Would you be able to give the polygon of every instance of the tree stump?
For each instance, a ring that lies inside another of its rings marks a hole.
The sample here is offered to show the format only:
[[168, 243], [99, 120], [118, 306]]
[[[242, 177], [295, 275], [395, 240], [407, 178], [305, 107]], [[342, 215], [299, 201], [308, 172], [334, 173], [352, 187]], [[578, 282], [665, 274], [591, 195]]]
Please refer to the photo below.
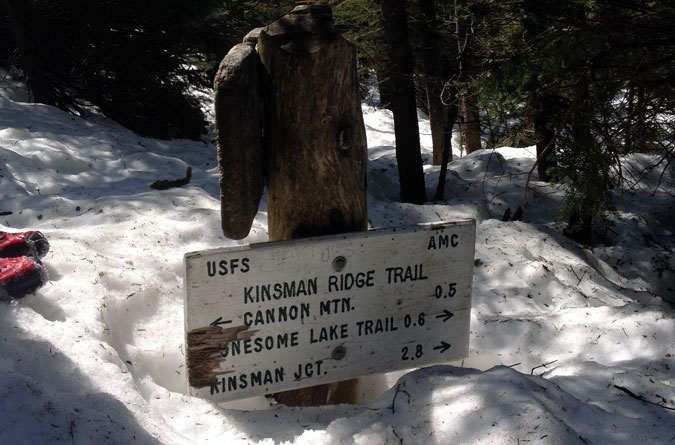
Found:
[[[265, 101], [265, 127], [264, 136], [269, 236], [271, 241], [363, 230], [367, 228], [366, 178], [367, 146], [358, 88], [355, 48], [334, 31], [331, 7], [320, 5], [298, 6], [290, 13], [261, 31], [258, 42], [258, 51], [263, 67], [261, 74]], [[359, 380], [346, 381], [276, 394], [276, 400], [287, 405], [304, 406], [341, 403], [359, 403]]]
[[257, 211], [264, 188], [262, 132], [263, 105], [261, 96], [259, 78], [259, 59], [255, 49], [255, 40], [247, 35], [247, 42], [235, 46], [230, 50], [221, 63], [214, 82], [221, 210], [221, 221], [224, 234], [231, 239], [241, 239], [248, 235]]

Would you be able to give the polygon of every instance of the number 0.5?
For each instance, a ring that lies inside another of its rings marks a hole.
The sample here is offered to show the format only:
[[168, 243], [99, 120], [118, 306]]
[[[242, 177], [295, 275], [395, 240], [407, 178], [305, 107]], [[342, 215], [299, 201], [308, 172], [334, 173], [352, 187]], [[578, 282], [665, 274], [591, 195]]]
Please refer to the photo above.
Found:
[[437, 299], [444, 298], [453, 297], [456, 293], [456, 289], [457, 283], [453, 282], [454, 283], [449, 283], [447, 291], [445, 290], [444, 289], [442, 285], [437, 285], [435, 289], [435, 295]]

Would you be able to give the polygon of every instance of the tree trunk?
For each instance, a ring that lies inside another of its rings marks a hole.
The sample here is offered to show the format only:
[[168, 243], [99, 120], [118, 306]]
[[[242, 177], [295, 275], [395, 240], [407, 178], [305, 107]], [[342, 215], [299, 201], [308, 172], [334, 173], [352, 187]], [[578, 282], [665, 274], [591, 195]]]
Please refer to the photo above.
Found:
[[[538, 161], [537, 165], [537, 169], [539, 180], [547, 182], [551, 180], [549, 169], [555, 165], [555, 140], [555, 131], [552, 125], [551, 119], [554, 114], [554, 110], [556, 99], [549, 95], [544, 95], [536, 99], [533, 105], [533, 122], [536, 140], [536, 149]], [[549, 144], [553, 144], [545, 154], [544, 151]]]
[[[459, 82], [469, 82], [474, 76], [473, 64], [472, 35], [471, 24], [465, 19], [465, 11], [461, 10], [467, 7], [467, 0], [455, 0], [456, 29], [457, 33], [459, 57], [460, 62], [459, 77]], [[481, 143], [478, 96], [474, 94], [465, 94], [461, 99], [461, 113], [464, 126], [464, 139], [466, 147], [466, 153], [469, 154], [482, 148]]]
[[641, 152], [645, 152], [649, 151], [645, 126], [644, 123], [646, 119], [647, 103], [647, 97], [644, 88], [638, 86], [636, 93], [637, 99], [634, 111], [635, 123], [633, 127], [633, 136], [634, 150]]
[[472, 94], [462, 97], [462, 109], [464, 121], [464, 126], [466, 146], [466, 153], [469, 154], [482, 148], [481, 141], [481, 137], [478, 99], [477, 95]]
[[[546, 74], [540, 83], [540, 87], [536, 89], [528, 103], [530, 109], [536, 142], [537, 158], [537, 168], [539, 180], [549, 182], [550, 178], [549, 169], [555, 165], [555, 141], [551, 141], [555, 136], [555, 130], [553, 124], [554, 117], [560, 112], [557, 97], [548, 91], [548, 87], [540, 88], [542, 86], [555, 84], [552, 74]], [[547, 28], [548, 23], [544, 16], [540, 2], [533, 0], [526, 0], [522, 3], [524, 15], [523, 27], [525, 40], [529, 42], [541, 39]], [[549, 143], [553, 144], [545, 154], [543, 153]]]
[[598, 183], [587, 178], [596, 178], [604, 173], [596, 168], [590, 160], [592, 156], [587, 153], [598, 148], [591, 131], [586, 102], [589, 95], [589, 84], [587, 75], [581, 74], [575, 82], [573, 101], [574, 110], [572, 115], [571, 134], [574, 142], [574, 149], [577, 153], [578, 165], [579, 170], [585, 175], [587, 179], [581, 179], [581, 188], [569, 216], [568, 224], [563, 233], [580, 244], [585, 245], [592, 245], [592, 232], [594, 212], [594, 202], [593, 194], [605, 192], [602, 190], [589, 190], [593, 183]]
[[[293, 11], [262, 31], [258, 43], [259, 56], [264, 67], [262, 75], [265, 106], [265, 153], [269, 237], [271, 241], [356, 231], [367, 229], [366, 177], [367, 147], [358, 89], [355, 49], [334, 31], [330, 7], [317, 5], [297, 6]], [[345, 381], [275, 394], [278, 401], [287, 405], [306, 406], [341, 403], [359, 403], [359, 379]]]
[[452, 129], [456, 120], [458, 112], [458, 108], [456, 104], [450, 104], [448, 111], [448, 118], [447, 127], [445, 127], [450, 129], [445, 131], [445, 140], [443, 144], [443, 148], [441, 166], [439, 174], [439, 179], [434, 199], [438, 201], [442, 201], [445, 200], [445, 184], [447, 175], [448, 163], [452, 158], [452, 142], [451, 138], [452, 134]]
[[374, 68], [376, 73], [378, 90], [380, 99], [380, 108], [391, 109], [392, 98], [394, 94], [390, 77], [390, 71], [388, 68], [388, 62], [382, 61], [384, 62], [376, 64]]
[[[433, 147], [433, 165], [442, 165], [444, 152], [444, 144], [448, 139], [446, 133], [449, 115], [448, 105], [443, 103], [444, 76], [440, 61], [440, 53], [438, 41], [435, 0], [418, 0], [418, 7], [420, 11], [420, 37], [422, 46], [421, 50], [427, 96]], [[452, 152], [450, 151], [446, 163], [452, 160]]]
[[635, 104], [635, 85], [631, 82], [629, 82], [626, 96], [627, 103], [626, 116], [622, 123], [624, 134], [624, 146], [626, 152], [633, 152], [633, 127]]
[[394, 91], [392, 106], [394, 117], [396, 145], [396, 154], [399, 176], [401, 201], [419, 204], [426, 202], [426, 194], [419, 138], [419, 133], [413, 76], [413, 59], [408, 34], [404, 0], [381, 0], [381, 6], [383, 17], [383, 24], [389, 48], [391, 75]]
[[[536, 150], [538, 161], [537, 165], [538, 179], [541, 181], [548, 182], [552, 179], [549, 170], [554, 164], [555, 143], [554, 139], [555, 133], [554, 129], [549, 127], [546, 118], [541, 118], [540, 120], [534, 119], [534, 129], [537, 137]], [[553, 144], [545, 154], [544, 151], [550, 144]]]
[[30, 16], [30, 5], [24, 0], [6, 0], [6, 4], [10, 15], [12, 27], [16, 42], [20, 52], [20, 58], [21, 66], [33, 96], [35, 102], [51, 105], [56, 105], [55, 100], [50, 81], [43, 71], [46, 67], [41, 66], [38, 60], [39, 56], [39, 42], [34, 39], [40, 34], [34, 30]]
[[627, 101], [626, 117], [624, 119], [622, 124], [624, 132], [624, 144], [627, 152], [644, 152], [648, 150], [645, 136], [645, 127], [644, 122], [648, 120], [646, 113], [646, 97], [644, 89], [636, 85], [632, 82], [629, 82], [626, 95]]

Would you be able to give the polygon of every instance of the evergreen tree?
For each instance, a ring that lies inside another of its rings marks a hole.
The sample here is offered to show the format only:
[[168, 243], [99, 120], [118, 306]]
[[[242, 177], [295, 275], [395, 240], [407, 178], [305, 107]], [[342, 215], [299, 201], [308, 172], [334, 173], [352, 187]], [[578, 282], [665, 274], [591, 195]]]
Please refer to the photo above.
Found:
[[74, 112], [82, 112], [88, 105], [94, 105], [111, 118], [141, 134], [158, 137], [180, 137], [197, 138], [206, 126], [198, 103], [187, 94], [188, 88], [203, 79], [194, 64], [200, 60], [200, 49], [192, 32], [217, 5], [216, 0], [203, 0], [187, 3], [175, 0], [164, 1], [102, 0], [97, 1], [69, 0], [3, 0], [4, 10], [11, 19], [13, 34], [18, 51], [15, 60], [25, 74], [35, 100], [55, 105]]
[[380, 101], [379, 107], [390, 108], [392, 102], [393, 92], [392, 84], [389, 74], [389, 60], [383, 26], [380, 7], [375, 0], [351, 0], [347, 1], [338, 1], [333, 10], [336, 29], [357, 48], [358, 69], [364, 82], [362, 90], [362, 97], [366, 98], [369, 94], [367, 81], [371, 76], [371, 72], [375, 72]]
[[[623, 179], [620, 158], [627, 153], [661, 146], [665, 157], [672, 160], [672, 123], [659, 117], [672, 112], [675, 69], [675, 36], [672, 32], [674, 6], [667, 2], [646, 2], [641, 0], [564, 2], [523, 0], [502, 3], [504, 17], [510, 17], [512, 26], [485, 37], [487, 52], [484, 79], [490, 90], [511, 91], [517, 102], [526, 104], [536, 133], [543, 178], [566, 183], [569, 191], [561, 215], [570, 221], [566, 233], [582, 243], [590, 244], [592, 225], [605, 222], [605, 216], [612, 208], [611, 196], [607, 191]], [[542, 156], [545, 146], [553, 156]]]

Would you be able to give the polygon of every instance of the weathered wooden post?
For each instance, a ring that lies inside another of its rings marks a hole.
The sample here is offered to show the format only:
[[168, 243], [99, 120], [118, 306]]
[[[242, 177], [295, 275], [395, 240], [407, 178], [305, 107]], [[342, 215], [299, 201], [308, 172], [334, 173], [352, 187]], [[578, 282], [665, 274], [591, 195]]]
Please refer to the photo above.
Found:
[[[264, 69], [266, 133], [265, 138], [269, 237], [271, 241], [367, 229], [366, 176], [367, 146], [358, 90], [355, 49], [334, 31], [330, 6], [307, 5], [296, 7], [292, 12], [269, 26], [260, 33], [258, 49]], [[358, 403], [358, 379], [277, 394], [277, 400], [284, 404], [304, 406], [337, 403]]]
[[[270, 241], [363, 230], [367, 229], [366, 179], [367, 146], [358, 90], [355, 49], [335, 31], [330, 7], [322, 5], [302, 5], [261, 31], [257, 40], [257, 53], [262, 64], [259, 71], [263, 116], [258, 114], [258, 95], [253, 45], [245, 43], [234, 48], [223, 61], [216, 82], [216, 113], [218, 132], [223, 233], [232, 238], [244, 238], [249, 230], [261, 195], [263, 175], [259, 158], [264, 158], [264, 180], [267, 187], [268, 224]], [[284, 404], [302, 406], [342, 403], [359, 403], [358, 379], [276, 394], [277, 400]]]
[[330, 6], [306, 5], [296, 7], [292, 12], [266, 28], [260, 34], [258, 49], [264, 69], [266, 124], [265, 141], [270, 241], [367, 229], [367, 209], [365, 183], [366, 159], [366, 139], [358, 91], [355, 51], [352, 45], [334, 31]]

